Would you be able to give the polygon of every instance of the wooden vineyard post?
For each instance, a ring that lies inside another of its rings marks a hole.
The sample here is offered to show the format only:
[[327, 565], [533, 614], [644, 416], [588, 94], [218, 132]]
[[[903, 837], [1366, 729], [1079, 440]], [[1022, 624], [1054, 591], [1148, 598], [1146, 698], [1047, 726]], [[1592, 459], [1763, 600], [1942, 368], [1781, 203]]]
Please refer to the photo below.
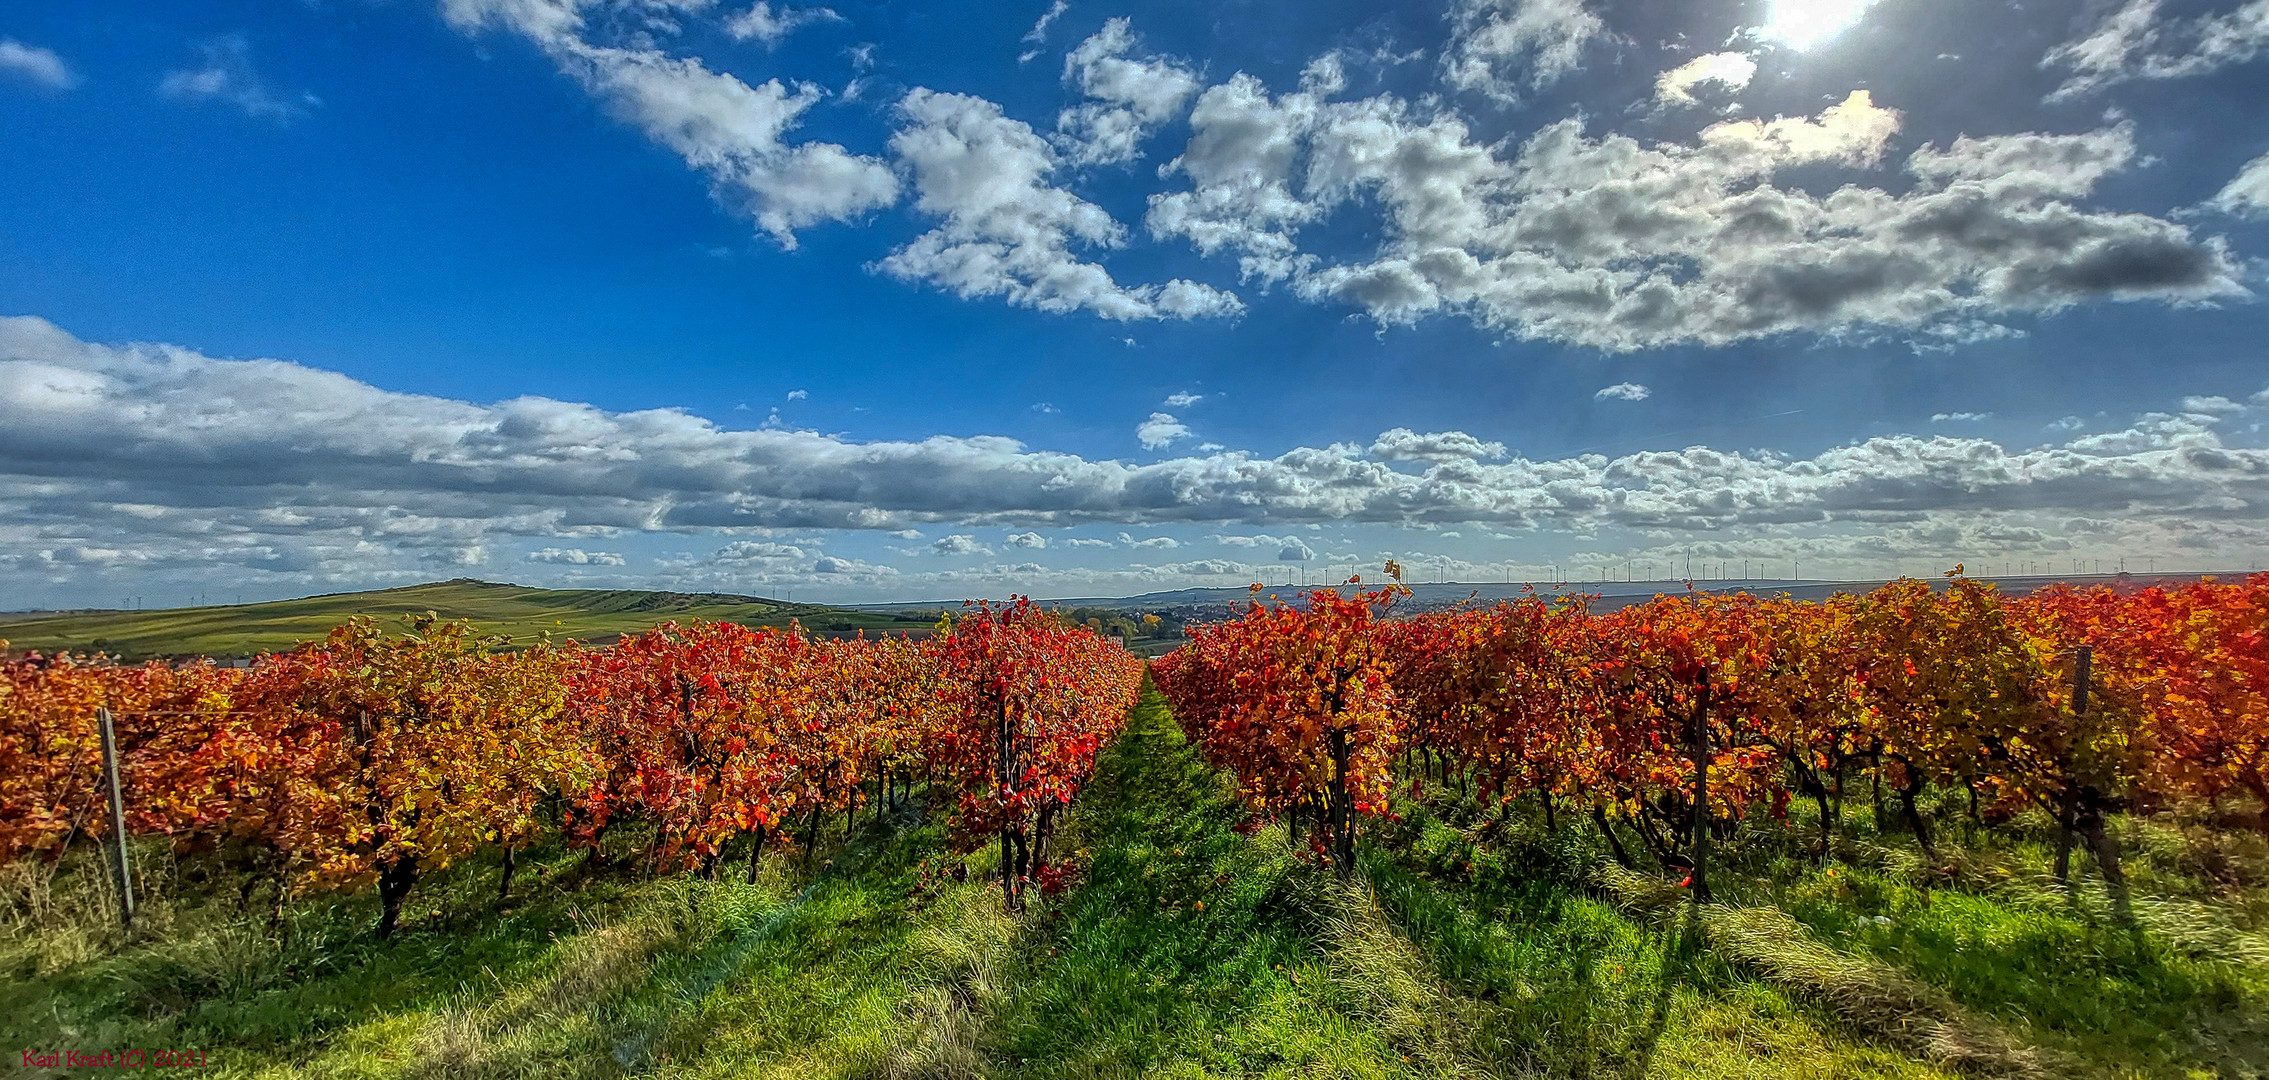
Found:
[[1690, 740], [1695, 768], [1695, 794], [1691, 851], [1693, 864], [1690, 896], [1695, 905], [1711, 902], [1712, 896], [1707, 881], [1711, 834], [1711, 822], [1708, 789], [1708, 767], [1712, 752], [1708, 721], [1712, 686], [1705, 681], [1699, 689], [1691, 718]]
[[97, 714], [112, 832], [115, 844], [115, 870], [120, 899], [122, 926], [131, 929], [134, 911], [134, 891], [127, 840], [117, 747], [112, 716], [108, 708], [97, 708]]

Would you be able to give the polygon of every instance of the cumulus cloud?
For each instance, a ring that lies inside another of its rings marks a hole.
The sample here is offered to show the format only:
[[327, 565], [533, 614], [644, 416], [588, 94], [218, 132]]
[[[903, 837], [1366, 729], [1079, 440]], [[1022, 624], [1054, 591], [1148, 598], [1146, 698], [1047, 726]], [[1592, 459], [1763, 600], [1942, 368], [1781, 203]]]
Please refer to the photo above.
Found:
[[1325, 208], [1302, 193], [1295, 171], [1328, 99], [1340, 86], [1336, 65], [1311, 66], [1300, 92], [1273, 98], [1259, 80], [1243, 72], [1201, 94], [1190, 115], [1192, 135], [1182, 154], [1166, 165], [1164, 173], [1187, 176], [1192, 190], [1151, 195], [1145, 224], [1154, 237], [1185, 239], [1204, 255], [1237, 254], [1243, 280], [1281, 282], [1315, 263], [1315, 256], [1300, 252], [1296, 232], [1321, 217]]
[[1205, 395], [1196, 394], [1188, 391], [1180, 391], [1168, 396], [1163, 403], [1166, 407], [1180, 409], [1192, 406], [1205, 400]]
[[786, 400], [791, 402], [808, 399], [809, 395], [807, 390], [797, 389], [789, 392], [786, 396]]
[[1738, 91], [1746, 87], [1755, 76], [1758, 65], [1749, 56], [1736, 52], [1722, 52], [1699, 56], [1658, 76], [1655, 88], [1655, 99], [1659, 104], [1669, 106], [1685, 106], [1697, 104], [1694, 89], [1712, 83], [1729, 91]]
[[1004, 540], [1005, 545], [1013, 548], [1028, 549], [1044, 549], [1049, 546], [1047, 538], [1036, 532], [1027, 531], [1008, 535]]
[[2263, 154], [2247, 163], [2240, 171], [2210, 202], [2214, 208], [2233, 216], [2248, 218], [2269, 217], [2269, 154]]
[[844, 21], [842, 15], [826, 7], [800, 8], [782, 7], [776, 11], [764, 0], [759, 0], [751, 8], [727, 19], [723, 29], [736, 40], [755, 40], [767, 48], [775, 47], [797, 28], [815, 23]]
[[2269, 0], [2251, 0], [2228, 12], [2202, 14], [2188, 18], [2166, 18], [2161, 16], [2162, 0], [2131, 0], [2105, 15], [2084, 34], [2049, 51], [2040, 62], [2044, 68], [2064, 68], [2072, 73], [2049, 97], [2050, 101], [2070, 100], [2134, 79], [2170, 79], [2202, 75], [2228, 65], [2250, 61], [2269, 44]]
[[837, 577], [876, 578], [895, 578], [901, 572], [894, 567], [869, 563], [864, 561], [823, 555], [815, 560], [812, 566], [812, 573]]
[[1073, 254], [1073, 244], [1109, 249], [1124, 243], [1124, 228], [1102, 209], [1047, 181], [1057, 166], [1055, 151], [1024, 122], [1007, 117], [996, 103], [980, 98], [916, 88], [897, 106], [902, 125], [889, 141], [893, 154], [913, 171], [918, 210], [941, 219], [941, 224], [875, 264], [880, 271], [903, 280], [927, 282], [964, 298], [1000, 296], [1012, 304], [1054, 313], [1085, 309], [1112, 320], [1218, 317], [1239, 314], [1244, 308], [1235, 295], [1179, 278], [1162, 285], [1122, 286], [1103, 267]]
[[1599, 389], [1594, 395], [1595, 400], [1607, 400], [1640, 401], [1647, 400], [1651, 395], [1651, 390], [1646, 386], [1637, 383], [1623, 382]]
[[934, 542], [930, 547], [937, 555], [947, 556], [994, 555], [992, 549], [978, 542], [971, 534], [956, 534], [944, 537]]
[[448, 21], [466, 34], [497, 24], [525, 37], [593, 96], [711, 180], [715, 197], [730, 209], [744, 213], [783, 247], [795, 247], [795, 231], [830, 220], [850, 220], [897, 201], [898, 180], [886, 163], [827, 142], [787, 142], [801, 116], [824, 96], [821, 88], [805, 82], [791, 88], [775, 78], [753, 87], [732, 75], [712, 70], [696, 58], [671, 56], [654, 45], [650, 32], [630, 34], [620, 44], [608, 43], [586, 20], [582, 0], [441, 0]]
[[1417, 433], [1407, 428], [1395, 428], [1383, 433], [1373, 442], [1368, 452], [1371, 457], [1386, 461], [1475, 461], [1505, 457], [1507, 449], [1502, 442], [1484, 441], [1464, 432]]
[[1083, 165], [1116, 164], [1136, 159], [1142, 143], [1160, 126], [1180, 115], [1200, 86], [1197, 76], [1187, 65], [1158, 56], [1129, 57], [1139, 44], [1127, 17], [1111, 18], [1102, 29], [1067, 55], [1063, 75], [1065, 84], [1077, 87], [1088, 100], [1059, 114], [1057, 140], [1070, 162]]
[[627, 560], [619, 553], [604, 551], [589, 551], [579, 548], [546, 547], [528, 552], [524, 557], [527, 562], [583, 566], [626, 566]]
[[1118, 543], [1122, 546], [1132, 548], [1172, 549], [1180, 546], [1179, 542], [1170, 536], [1156, 536], [1137, 540], [1128, 533], [1122, 531], [1118, 536]]
[[158, 84], [159, 95], [181, 102], [217, 101], [236, 107], [252, 117], [287, 123], [305, 116], [323, 103], [316, 95], [303, 91], [282, 91], [270, 84], [252, 65], [249, 42], [241, 35], [227, 35], [197, 44], [200, 63], [195, 67], [167, 71]]
[[25, 44], [12, 39], [0, 38], [0, 78], [12, 78], [49, 90], [67, 90], [77, 85], [79, 78], [61, 57], [50, 49]]
[[1278, 536], [1265, 534], [1249, 535], [1227, 534], [1216, 534], [1209, 538], [1215, 542], [1228, 546], [1246, 548], [1269, 548], [1285, 546], [1297, 542], [1297, 538], [1289, 536]]
[[1136, 437], [1144, 450], [1155, 450], [1168, 446], [1175, 442], [1193, 437], [1195, 432], [1168, 413], [1154, 412], [1136, 428]]
[[730, 543], [712, 554], [708, 560], [713, 563], [729, 565], [746, 564], [799, 564], [807, 558], [807, 552], [799, 546], [766, 541], [749, 540]]
[[680, 589], [711, 589], [791, 591], [820, 579], [821, 584], [837, 587], [887, 587], [901, 578], [897, 568], [827, 554], [808, 544], [785, 544], [773, 542], [744, 540], [731, 542], [711, 553], [659, 559], [651, 582], [659, 586]]
[[1457, 0], [1450, 13], [1454, 31], [1442, 59], [1442, 80], [1455, 89], [1480, 93], [1507, 104], [1519, 101], [1524, 91], [1544, 89], [1578, 67], [1586, 45], [1605, 34], [1602, 20], [1579, 0]]
[[[1141, 464], [1036, 450], [997, 436], [863, 442], [808, 431], [728, 430], [680, 410], [609, 411], [536, 397], [484, 404], [386, 391], [335, 373], [275, 360], [220, 360], [168, 345], [90, 345], [37, 318], [0, 319], [0, 574], [19, 582], [84, 581], [119, 572], [298, 583], [410, 581], [525, 539], [590, 552], [594, 540], [630, 534], [795, 530], [902, 530], [921, 523], [1024, 528], [1236, 523], [1265, 529], [1343, 523], [1757, 534], [1794, 528], [1881, 531], [1891, 523], [1960, 525], [1995, 514], [2116, 521], [2130, 529], [2191, 528], [2188, 543], [2238, 545], [2241, 531], [2269, 525], [2269, 455], [2248, 432], [2269, 414], [2269, 402], [2207, 396], [2028, 450], [1955, 435], [1885, 435], [1803, 456], [1704, 447], [1541, 459], [1506, 454], [1472, 435], [1382, 436], [1377, 444], [1295, 448], [1270, 456], [1229, 449]], [[733, 542], [687, 574], [811, 573], [816, 546], [758, 537]], [[972, 534], [955, 533], [933, 550], [985, 555]], [[1384, 459], [1418, 444], [1431, 438], [1434, 456]], [[1121, 545], [1168, 547], [1168, 535], [1137, 541], [1130, 532]], [[1277, 535], [1257, 550], [1282, 550], [1293, 538]]]
[[[1860, 90], [1815, 116], [1718, 122], [1687, 142], [1644, 143], [1621, 133], [1590, 137], [1581, 118], [1545, 126], [1507, 154], [1476, 142], [1458, 115], [1388, 97], [1322, 103], [1306, 92], [1275, 98], [1243, 75], [1200, 96], [1189, 150], [1172, 167], [1192, 178], [1194, 189], [1152, 199], [1152, 231], [1187, 237], [1202, 252], [1241, 251], [1248, 276], [1290, 279], [1303, 299], [1352, 306], [1384, 325], [1407, 325], [1435, 315], [1461, 316], [1505, 335], [1624, 351], [1680, 344], [1718, 345], [1801, 332], [1832, 337], [1899, 336], [1924, 347], [2010, 334], [2005, 320], [2099, 300], [2195, 303], [2247, 295], [2240, 266], [2221, 241], [2162, 218], [2081, 208], [2099, 180], [2133, 163], [2133, 129], [2124, 123], [2077, 135], [2005, 134], [1923, 146], [1904, 159], [1905, 192], [1841, 183], [1826, 195], [1778, 183], [1784, 172], [1880, 169], [1901, 118]], [[1373, 255], [1329, 266], [1297, 250], [1295, 232], [1352, 200], [1379, 206], [1386, 239]]]
[[1215, 536], [1213, 541], [1233, 547], [1266, 549], [1275, 548], [1277, 562], [1308, 562], [1321, 557], [1307, 542], [1296, 536], [1272, 536], [1263, 534], [1255, 536]]
[[1933, 414], [1931, 418], [1933, 423], [1959, 422], [1977, 422], [1990, 419], [1993, 414], [1989, 412], [1943, 412]]

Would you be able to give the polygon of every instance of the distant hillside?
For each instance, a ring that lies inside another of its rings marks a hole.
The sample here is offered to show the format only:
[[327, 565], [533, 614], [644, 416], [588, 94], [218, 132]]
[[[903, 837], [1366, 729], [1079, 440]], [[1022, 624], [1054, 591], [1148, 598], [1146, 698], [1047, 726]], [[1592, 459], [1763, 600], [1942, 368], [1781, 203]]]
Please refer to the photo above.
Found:
[[813, 632], [890, 632], [927, 630], [930, 619], [888, 613], [854, 611], [747, 596], [711, 593], [691, 594], [627, 590], [552, 590], [463, 579], [407, 587], [255, 604], [141, 611], [85, 611], [0, 614], [0, 636], [12, 649], [102, 651], [131, 661], [156, 656], [244, 657], [317, 638], [353, 615], [376, 615], [389, 627], [401, 626], [400, 616], [432, 611], [444, 618], [469, 620], [484, 632], [530, 638], [547, 630], [556, 637], [604, 643], [667, 621], [713, 620], [779, 627], [794, 619]]

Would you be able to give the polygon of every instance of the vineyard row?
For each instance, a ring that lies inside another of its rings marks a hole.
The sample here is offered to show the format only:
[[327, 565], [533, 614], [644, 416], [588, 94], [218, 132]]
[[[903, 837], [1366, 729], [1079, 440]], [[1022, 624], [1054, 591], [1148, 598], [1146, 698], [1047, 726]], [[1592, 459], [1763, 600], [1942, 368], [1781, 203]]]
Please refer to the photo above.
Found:
[[75, 842], [109, 833], [97, 711], [113, 716], [129, 833], [165, 835], [182, 848], [228, 848], [300, 891], [378, 887], [382, 936], [393, 933], [404, 898], [419, 879], [491, 846], [503, 848], [508, 889], [514, 853], [552, 830], [600, 857], [602, 838], [628, 821], [651, 826], [653, 842], [640, 857], [653, 871], [690, 867], [715, 875], [726, 858], [746, 858], [751, 878], [768, 843], [810, 843], [824, 815], [904, 802], [919, 784], [951, 809], [951, 834], [963, 850], [1001, 843], [1005, 901], [1019, 905], [1028, 882], [1053, 882], [1047, 839], [1140, 690], [1143, 663], [1111, 642], [1020, 600], [1006, 607], [975, 606], [932, 639], [820, 640], [795, 632], [716, 623], [668, 625], [608, 647], [478, 638], [466, 625], [419, 618], [405, 637], [359, 618], [320, 641], [237, 670], [208, 664], [120, 666], [74, 655], [26, 656], [0, 665], [0, 861], [59, 858]]
[[1784, 820], [1795, 798], [1817, 806], [1820, 851], [1828, 850], [1846, 791], [1865, 781], [1882, 824], [1902, 824], [1934, 866], [1940, 862], [1919, 799], [1928, 789], [1965, 790], [1981, 823], [2001, 824], [2026, 807], [2046, 812], [2061, 838], [2057, 874], [2083, 842], [2116, 892], [2125, 889], [2109, 813], [2250, 795], [2269, 832], [2269, 573], [2245, 581], [2126, 591], [2058, 587], [2016, 599], [1956, 573], [1939, 589], [1911, 579], [1817, 603], [1739, 595], [1673, 595], [1606, 614], [1591, 613], [1582, 597], [1384, 619], [1402, 590], [1315, 593], [1305, 606], [1253, 603], [1238, 619], [1191, 629], [1189, 643], [1152, 667], [1188, 736], [1211, 762], [1233, 774], [1258, 815], [1311, 826], [1311, 850], [1347, 871], [1363, 819], [1393, 813], [1390, 796], [1439, 776], [1498, 809], [1534, 797], [1552, 822], [1562, 811], [1588, 816], [1627, 865], [1626, 833], [1663, 865], [1689, 870], [1697, 899], [1708, 898], [1708, 844], [1735, 822], [1762, 814]]

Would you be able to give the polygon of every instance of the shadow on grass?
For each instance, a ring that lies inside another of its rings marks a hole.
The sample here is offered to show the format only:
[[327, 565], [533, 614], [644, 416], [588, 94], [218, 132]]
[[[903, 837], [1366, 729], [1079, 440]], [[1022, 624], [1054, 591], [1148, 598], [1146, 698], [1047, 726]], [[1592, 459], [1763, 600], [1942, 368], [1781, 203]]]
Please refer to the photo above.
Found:
[[[266, 914], [237, 910], [234, 882], [171, 894], [155, 923], [125, 942], [98, 926], [20, 927], [0, 947], [0, 1040], [21, 1047], [204, 1050], [220, 1075], [601, 1076], [716, 1059], [717, 1031], [759, 988], [788, 988], [810, 1000], [847, 988], [871, 991], [876, 982], [844, 966], [845, 955], [883, 956], [896, 952], [908, 925], [903, 903], [912, 865], [939, 846], [939, 830], [866, 819], [854, 844], [839, 849], [828, 835], [808, 872], [785, 851], [767, 857], [759, 884], [646, 876], [631, 870], [584, 872], [584, 853], [545, 848], [523, 853], [512, 899], [497, 904], [499, 865], [492, 860], [467, 863], [420, 882], [395, 941], [379, 944], [371, 934], [376, 905], [366, 897], [318, 901], [294, 908], [281, 935], [271, 931]], [[798, 1038], [824, 1041], [832, 1016], [822, 1003], [801, 1013], [804, 1024], [768, 1023], [771, 1054], [799, 1049]], [[58, 880], [71, 889], [92, 872], [76, 867]]]
[[[303, 1063], [355, 1030], [431, 1009], [457, 996], [522, 981], [547, 966], [557, 937], [576, 934], [589, 913], [618, 907], [632, 886], [612, 879], [586, 883], [570, 894], [552, 883], [582, 856], [553, 850], [524, 854], [515, 898], [496, 904], [498, 866], [475, 863], [432, 876], [412, 896], [403, 934], [383, 945], [372, 938], [376, 904], [367, 898], [318, 899], [290, 909], [277, 933], [265, 911], [244, 911], [232, 881], [201, 893], [179, 890], [151, 909], [149, 923], [123, 942], [109, 931], [77, 922], [17, 926], [0, 947], [0, 1039], [9, 1045], [202, 1050], [226, 1073]], [[78, 888], [100, 868], [70, 867], [56, 879], [60, 888]]]
[[1782, 890], [1777, 903], [1827, 943], [1890, 964], [1921, 983], [1940, 988], [1963, 1006], [2013, 1024], [2038, 1043], [2115, 1074], [2175, 1078], [2200, 1075], [2255, 1076], [2269, 1074], [2269, 970], [2238, 958], [2187, 951], [2147, 924], [2151, 906], [2141, 905], [2147, 925], [2123, 925], [2085, 907], [2073, 905], [2043, 883], [2016, 879], [1988, 892], [1918, 888], [1889, 874], [1848, 866], [1806, 877]]

